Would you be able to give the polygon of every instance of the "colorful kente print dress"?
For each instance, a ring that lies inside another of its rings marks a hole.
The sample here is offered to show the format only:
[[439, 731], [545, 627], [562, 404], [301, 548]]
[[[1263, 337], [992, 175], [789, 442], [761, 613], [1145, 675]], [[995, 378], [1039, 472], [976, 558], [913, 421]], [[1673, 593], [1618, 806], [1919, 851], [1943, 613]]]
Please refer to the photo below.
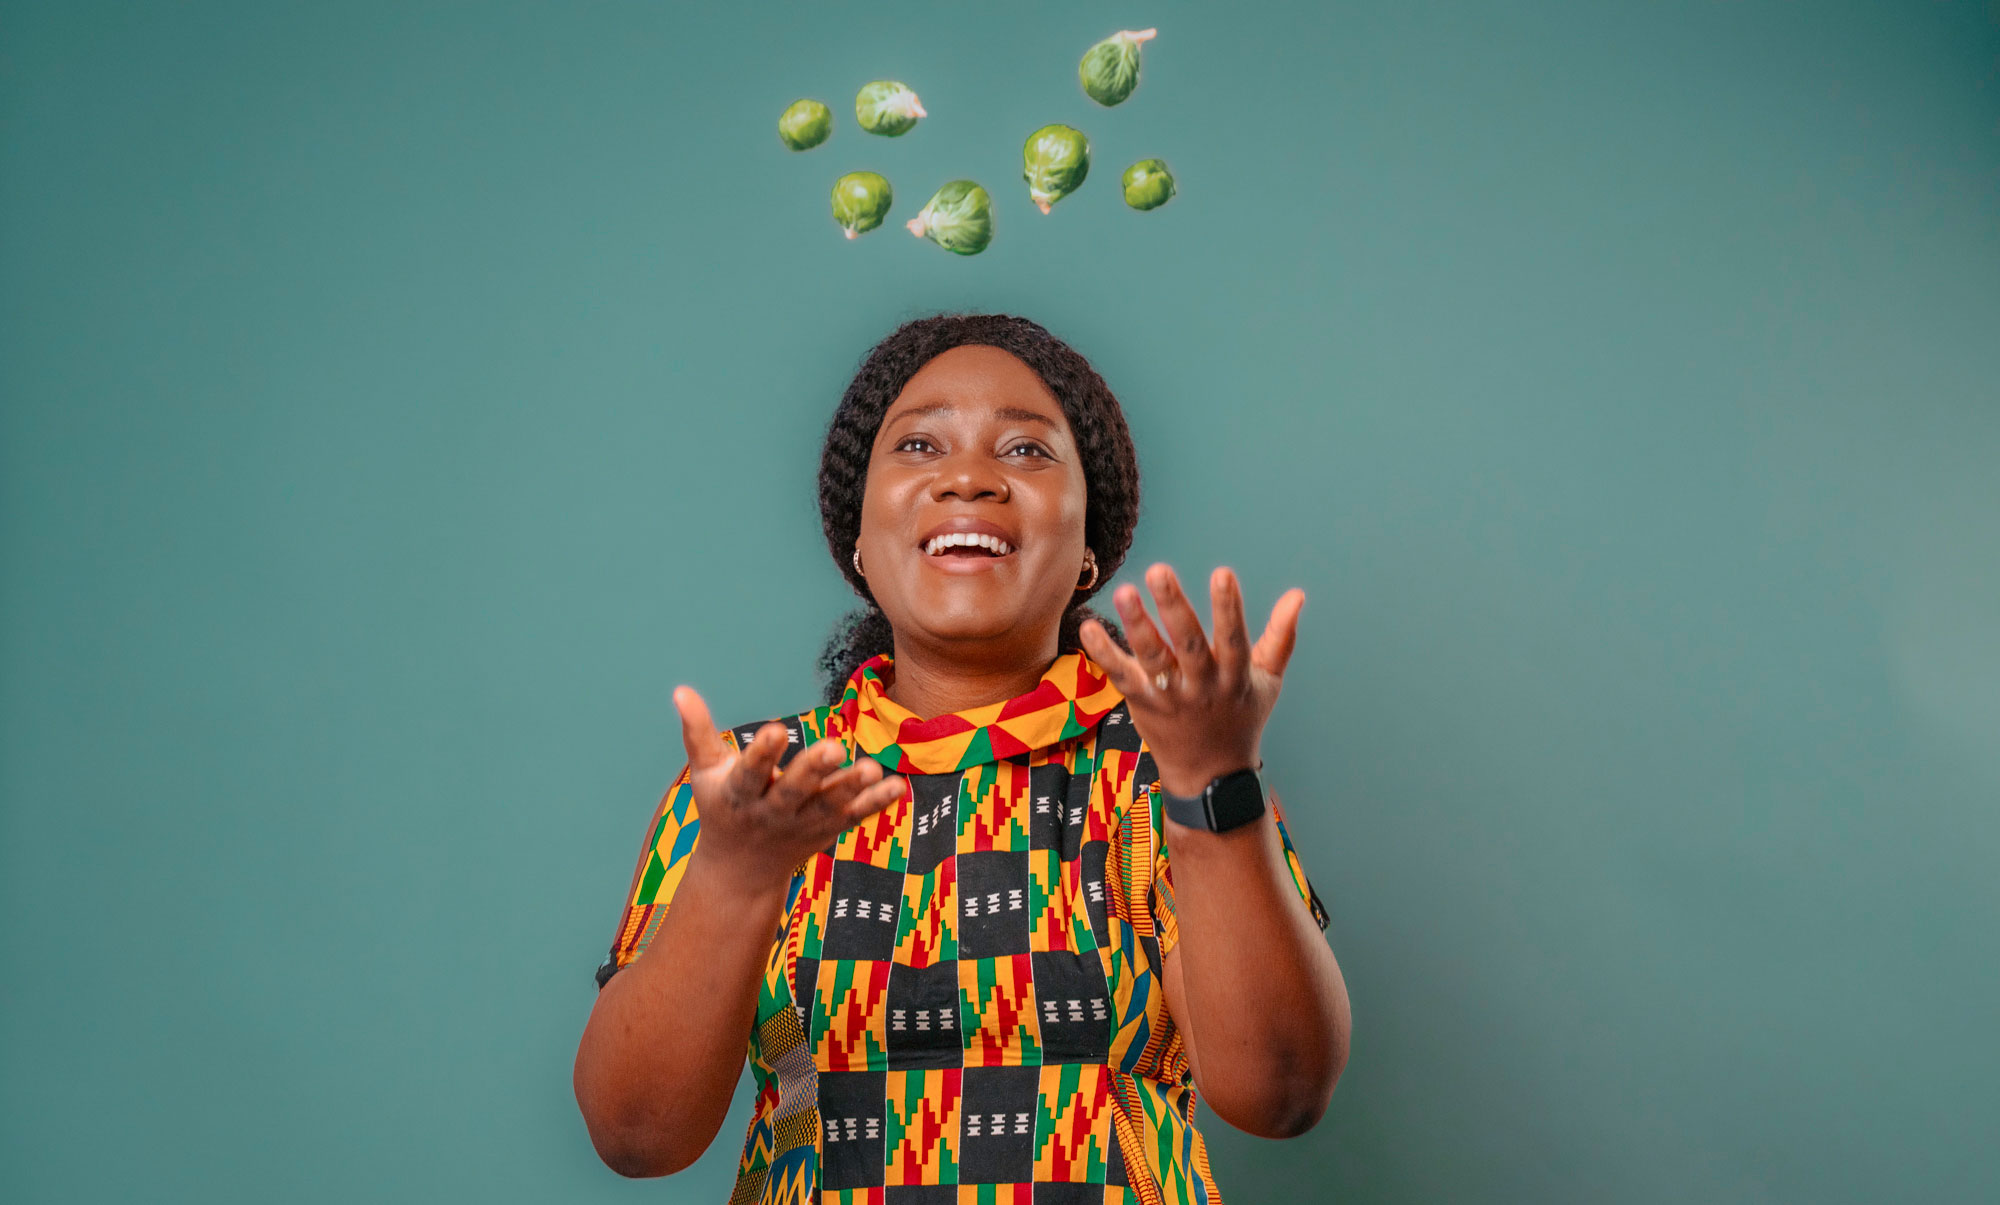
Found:
[[[1213, 1205], [1217, 1203], [1183, 1043], [1166, 1008], [1159, 972], [1178, 935], [1153, 760], [1133, 728], [1121, 696], [1084, 655], [1059, 656], [1032, 692], [992, 706], [920, 720], [885, 696], [893, 662], [882, 655], [857, 670], [839, 703], [785, 719], [790, 755], [827, 736], [909, 778], [910, 792], [799, 867], [775, 933], [748, 1051], [758, 1090], [731, 1205], [804, 1202]], [[644, 953], [682, 877], [700, 828], [686, 770], [666, 794], [643, 850], [634, 890], [598, 984]], [[1327, 920], [1285, 835], [1284, 850], [1301, 900], [1323, 929]], [[762, 725], [750, 723], [724, 735], [738, 748]]]

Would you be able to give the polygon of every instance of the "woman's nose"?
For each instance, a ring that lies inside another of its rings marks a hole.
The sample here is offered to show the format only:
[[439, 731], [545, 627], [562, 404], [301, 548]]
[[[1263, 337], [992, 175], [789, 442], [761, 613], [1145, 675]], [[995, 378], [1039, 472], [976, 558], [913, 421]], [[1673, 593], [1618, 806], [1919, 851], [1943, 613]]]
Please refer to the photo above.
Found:
[[950, 497], [963, 501], [982, 500], [1007, 501], [1008, 487], [1007, 480], [989, 456], [961, 453], [949, 457], [941, 464], [933, 485], [933, 498], [939, 500]]

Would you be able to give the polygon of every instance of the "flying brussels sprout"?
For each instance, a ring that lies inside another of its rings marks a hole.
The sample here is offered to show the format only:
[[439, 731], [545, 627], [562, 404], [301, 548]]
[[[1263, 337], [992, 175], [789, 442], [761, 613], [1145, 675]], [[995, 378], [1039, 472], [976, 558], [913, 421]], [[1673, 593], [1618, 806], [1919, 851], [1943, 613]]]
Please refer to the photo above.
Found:
[[832, 127], [832, 115], [828, 106], [817, 100], [801, 98], [785, 109], [778, 121], [778, 129], [781, 139], [790, 150], [801, 151], [818, 146], [829, 137]]
[[1176, 194], [1174, 178], [1163, 160], [1155, 158], [1135, 163], [1126, 169], [1122, 177], [1122, 188], [1125, 201], [1131, 207], [1141, 211], [1154, 209], [1164, 204]]
[[915, 93], [901, 82], [878, 80], [864, 85], [856, 96], [856, 116], [861, 127], [869, 133], [892, 137], [899, 136], [913, 128], [919, 118], [928, 116]]
[[928, 238], [941, 247], [961, 255], [977, 254], [988, 246], [992, 238], [991, 204], [988, 192], [974, 181], [954, 180], [941, 187], [915, 218], [905, 224], [913, 235]]
[[862, 171], [845, 174], [835, 182], [831, 196], [832, 215], [850, 240], [880, 225], [892, 205], [893, 194], [889, 181], [878, 173]]
[[1031, 198], [1044, 214], [1049, 213], [1053, 204], [1077, 189], [1084, 182], [1089, 166], [1089, 140], [1082, 132], [1066, 125], [1051, 124], [1035, 131], [1024, 144], [1024, 178], [1029, 185]]
[[1139, 31], [1121, 31], [1091, 47], [1079, 63], [1079, 77], [1086, 95], [1101, 105], [1113, 107], [1128, 98], [1138, 85], [1141, 67], [1141, 45], [1157, 35], [1157, 29], [1150, 28]]

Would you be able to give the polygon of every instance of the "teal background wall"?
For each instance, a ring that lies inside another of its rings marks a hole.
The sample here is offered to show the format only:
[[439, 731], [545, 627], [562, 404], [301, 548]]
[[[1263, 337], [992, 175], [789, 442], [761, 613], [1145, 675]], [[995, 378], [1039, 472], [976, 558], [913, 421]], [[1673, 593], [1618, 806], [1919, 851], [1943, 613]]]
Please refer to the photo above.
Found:
[[[864, 349], [901, 319], [947, 307], [1028, 313], [1091, 355], [1129, 407], [1149, 491], [1133, 562], [1239, 566], [1257, 607], [1298, 583], [1311, 601], [1268, 751], [1353, 993], [1353, 1060], [1319, 1129], [1278, 1145], [1212, 1128], [1220, 1181], [1233, 1202], [1962, 1202], [1998, 1197], [2000, 933], [2000, 29], [1992, 6], [1968, 3], [904, 5], [5, 4], [0, 29], [0, 1195], [13, 1202], [722, 1201], [748, 1098], [698, 1168], [664, 1182], [625, 1183], [595, 1162], [569, 1091], [569, 1065], [645, 822], [681, 757], [668, 691], [694, 682], [729, 723], [805, 706], [818, 642], [847, 599], [816, 530], [811, 482], [819, 430]], [[900, 230], [938, 183], [980, 178], [1000, 200], [992, 250], [962, 261]], [[1055, 119], [1094, 135], [1096, 174], [1044, 219], [1017, 178], [1024, 134]], [[1098, 111], [1076, 89], [1075, 59], [1101, 35], [1158, 25], [1135, 99]], [[899, 194], [886, 228], [848, 244], [825, 213], [831, 179], [857, 167], [887, 173]], [[866, 139], [851, 121], [852, 91], [878, 75], [911, 82], [933, 115], [903, 140]], [[1173, 164], [1182, 195], [1143, 216], [1118, 203], [1117, 171], [1156, 154]], [[801, 94], [833, 103], [836, 135], [809, 155], [782, 151], [772, 123]]]

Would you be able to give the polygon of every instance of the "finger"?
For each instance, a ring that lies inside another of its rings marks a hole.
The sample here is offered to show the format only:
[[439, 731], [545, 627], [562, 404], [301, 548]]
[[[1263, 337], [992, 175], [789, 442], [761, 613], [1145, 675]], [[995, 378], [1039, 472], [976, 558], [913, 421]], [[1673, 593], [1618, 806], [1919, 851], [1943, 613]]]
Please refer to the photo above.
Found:
[[1125, 632], [1143, 677], [1150, 678], [1153, 674], [1170, 668], [1174, 663], [1174, 654], [1146, 610], [1138, 588], [1130, 583], [1121, 585], [1113, 591], [1113, 603], [1125, 625]]
[[761, 726], [746, 745], [728, 776], [729, 789], [736, 799], [745, 800], [760, 798], [768, 791], [779, 756], [788, 743], [784, 726], [774, 721]]
[[828, 738], [815, 743], [795, 756], [773, 784], [768, 794], [783, 807], [797, 810], [817, 795], [828, 775], [840, 767], [846, 756], [845, 746], [839, 740]]
[[683, 740], [690, 766], [697, 770], [708, 769], [726, 762], [731, 755], [731, 750], [714, 725], [704, 700], [692, 687], [676, 686], [672, 697], [681, 721]]
[[1133, 655], [1118, 647], [1100, 621], [1093, 619], [1084, 622], [1079, 629], [1079, 639], [1088, 655], [1104, 671], [1114, 687], [1127, 694], [1143, 679], [1143, 670]]
[[1210, 580], [1211, 609], [1214, 631], [1214, 653], [1219, 682], [1225, 689], [1236, 690], [1244, 681], [1250, 649], [1240, 584], [1234, 572], [1225, 567], [1214, 570]]
[[843, 819], [851, 826], [881, 811], [908, 794], [908, 781], [900, 776], [889, 776], [862, 791], [846, 807], [842, 814]]
[[1138, 675], [1140, 668], [1134, 655], [1118, 645], [1100, 620], [1093, 618], [1084, 621], [1079, 628], [1079, 641], [1095, 663], [1117, 682], [1121, 675]]
[[1183, 674], [1196, 679], [1207, 679], [1214, 672], [1214, 662], [1200, 619], [1170, 566], [1161, 563], [1148, 568], [1146, 579], [1153, 592], [1161, 623], [1169, 638]]
[[843, 811], [860, 792], [880, 780], [885, 773], [880, 764], [871, 757], [865, 757], [830, 774], [822, 781], [817, 798], [822, 805], [836, 812]]
[[1295, 588], [1282, 595], [1276, 603], [1266, 628], [1251, 652], [1252, 665], [1275, 676], [1282, 676], [1294, 649], [1299, 616], [1305, 601], [1303, 590]]

